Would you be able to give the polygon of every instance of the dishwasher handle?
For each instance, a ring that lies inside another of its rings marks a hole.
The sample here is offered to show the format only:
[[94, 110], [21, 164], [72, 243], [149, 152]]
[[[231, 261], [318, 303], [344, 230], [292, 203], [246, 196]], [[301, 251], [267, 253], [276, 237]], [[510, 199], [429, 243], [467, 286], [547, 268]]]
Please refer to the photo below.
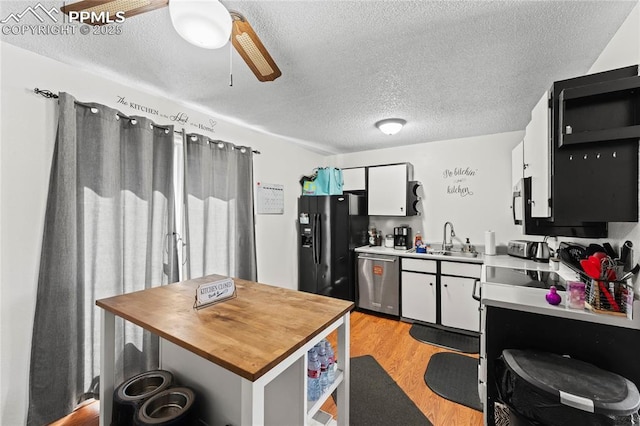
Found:
[[479, 279], [475, 279], [474, 282], [472, 290], [472, 298], [478, 301], [481, 301], [481, 297], [480, 296], [476, 296], [476, 291], [477, 285], [480, 281]]
[[391, 263], [396, 262], [397, 258], [398, 257], [390, 258], [385, 258], [373, 257], [363, 256], [361, 255], [357, 258], [362, 259], [377, 261], [387, 262]]

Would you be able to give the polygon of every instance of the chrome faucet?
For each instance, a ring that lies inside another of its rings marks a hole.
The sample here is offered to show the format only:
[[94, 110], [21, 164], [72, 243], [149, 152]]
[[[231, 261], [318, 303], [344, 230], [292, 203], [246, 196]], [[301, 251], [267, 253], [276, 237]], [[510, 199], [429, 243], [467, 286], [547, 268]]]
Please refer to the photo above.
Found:
[[[447, 221], [444, 225], [442, 249], [446, 251], [452, 249], [453, 245], [453, 237], [455, 237], [455, 235], [454, 228], [452, 223]], [[447, 225], [450, 225], [450, 244], [447, 245]]]

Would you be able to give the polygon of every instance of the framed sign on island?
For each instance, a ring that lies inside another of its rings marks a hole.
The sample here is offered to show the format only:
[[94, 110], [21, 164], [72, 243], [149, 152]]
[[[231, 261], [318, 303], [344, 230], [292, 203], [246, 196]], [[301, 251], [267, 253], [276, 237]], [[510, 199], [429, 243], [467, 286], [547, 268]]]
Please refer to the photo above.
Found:
[[[237, 297], [200, 309], [194, 309], [194, 294], [199, 285], [227, 278], [222, 276], [212, 275], [104, 299], [97, 300], [96, 305], [102, 308], [100, 414], [100, 425], [111, 424], [115, 366], [115, 315], [160, 336], [160, 368], [171, 371], [180, 384], [191, 387], [196, 391], [202, 420], [210, 425], [260, 425], [307, 424], [335, 389], [337, 397], [338, 425], [349, 425], [349, 320], [353, 302], [282, 288], [234, 278]], [[307, 401], [307, 351], [336, 329], [338, 334], [338, 371], [334, 382], [318, 401]]]

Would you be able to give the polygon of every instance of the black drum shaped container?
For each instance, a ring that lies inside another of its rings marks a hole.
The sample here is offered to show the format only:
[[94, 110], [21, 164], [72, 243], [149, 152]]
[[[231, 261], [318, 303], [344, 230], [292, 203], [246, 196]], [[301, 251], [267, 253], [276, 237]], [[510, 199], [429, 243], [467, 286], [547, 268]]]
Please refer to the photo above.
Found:
[[130, 426], [134, 425], [134, 419], [136, 412], [143, 404], [147, 400], [157, 394], [169, 388], [173, 382], [173, 376], [171, 372], [163, 370], [153, 370], [136, 375], [130, 378], [117, 387], [114, 391], [113, 396], [112, 421], [111, 426]]

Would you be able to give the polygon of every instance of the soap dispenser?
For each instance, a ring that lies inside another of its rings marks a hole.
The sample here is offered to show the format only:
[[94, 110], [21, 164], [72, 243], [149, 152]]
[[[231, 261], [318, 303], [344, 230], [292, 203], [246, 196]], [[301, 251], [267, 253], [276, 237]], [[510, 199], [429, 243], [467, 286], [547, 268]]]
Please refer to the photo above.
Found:
[[475, 252], [475, 247], [470, 243], [470, 239], [467, 237], [462, 251], [465, 252], [471, 253]]

